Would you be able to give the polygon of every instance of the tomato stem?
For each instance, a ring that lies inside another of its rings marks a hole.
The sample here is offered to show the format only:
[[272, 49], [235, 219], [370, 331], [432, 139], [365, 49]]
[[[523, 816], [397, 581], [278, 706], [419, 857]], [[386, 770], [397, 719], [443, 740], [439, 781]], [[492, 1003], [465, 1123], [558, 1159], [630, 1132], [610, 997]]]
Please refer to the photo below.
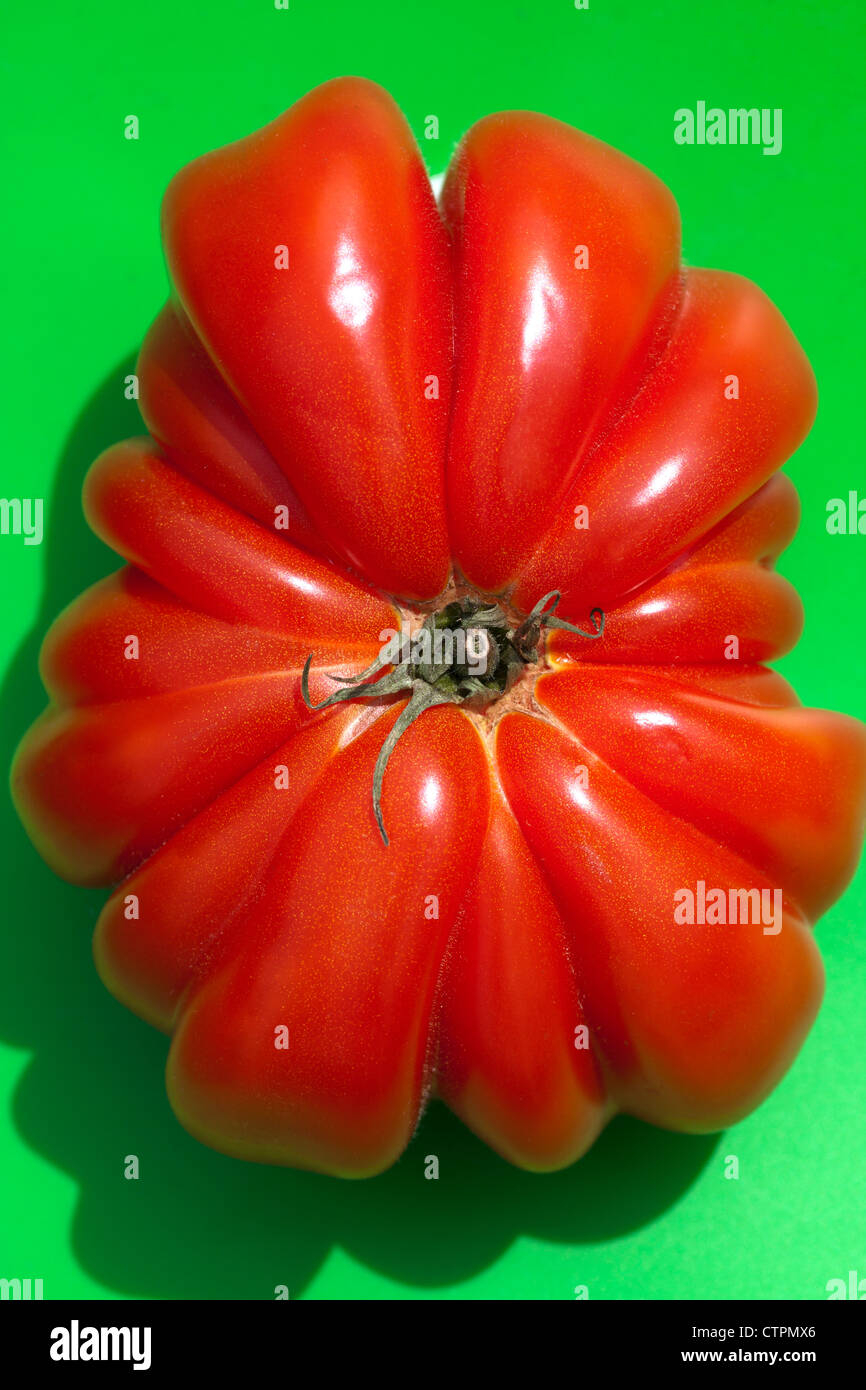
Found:
[[[390, 844], [381, 813], [381, 793], [386, 766], [399, 739], [424, 711], [437, 705], [471, 702], [485, 705], [503, 696], [526, 666], [538, 661], [544, 630], [560, 628], [594, 641], [604, 634], [605, 612], [597, 607], [590, 612], [591, 632], [558, 617], [556, 611], [561, 599], [561, 592], [554, 589], [541, 598], [522, 622], [512, 629], [501, 606], [464, 596], [429, 615], [410, 641], [402, 639], [400, 662], [394, 663], [391, 643], [387, 643], [379, 657], [357, 677], [328, 676], [345, 687], [315, 705], [310, 701], [309, 672], [314, 654], [307, 657], [301, 677], [302, 695], [307, 708], [315, 712], [340, 702], [386, 696], [410, 689], [411, 696], [382, 745], [374, 770], [372, 793], [374, 815], [384, 844]], [[389, 667], [376, 681], [370, 679]]]

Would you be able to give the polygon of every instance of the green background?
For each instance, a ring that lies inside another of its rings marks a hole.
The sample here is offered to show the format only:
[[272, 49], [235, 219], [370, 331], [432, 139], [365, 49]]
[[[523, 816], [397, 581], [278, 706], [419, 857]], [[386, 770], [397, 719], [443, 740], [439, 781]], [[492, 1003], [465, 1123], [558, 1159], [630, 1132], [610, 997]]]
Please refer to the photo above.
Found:
[[[816, 429], [788, 467], [803, 500], [802, 529], [780, 565], [804, 596], [808, 624], [798, 649], [780, 665], [806, 703], [863, 714], [866, 636], [862, 598], [866, 538], [826, 534], [826, 500], [866, 486], [862, 464], [864, 351], [862, 3], [593, 0], [583, 13], [568, 0], [319, 3], [295, 0], [282, 12], [269, 0], [150, 0], [144, 5], [44, 2], [15, 8], [5, 23], [1, 129], [8, 210], [3, 221], [3, 495], [46, 498], [46, 538], [41, 548], [0, 536], [4, 648], [3, 726], [6, 755], [44, 703], [36, 672], [37, 646], [50, 620], [79, 590], [117, 565], [84, 526], [78, 498], [85, 468], [106, 445], [141, 428], [121, 384], [166, 287], [158, 237], [159, 198], [172, 173], [191, 158], [261, 126], [315, 84], [341, 73], [366, 74], [388, 87], [407, 114], [433, 173], [442, 170], [460, 133], [489, 110], [528, 107], [578, 125], [641, 160], [671, 186], [682, 210], [686, 261], [736, 270], [756, 280], [780, 306], [812, 359], [822, 397]], [[0, 1090], [3, 1112], [0, 1188], [0, 1277], [43, 1277], [46, 1297], [271, 1297], [277, 1283], [306, 1298], [571, 1299], [581, 1283], [593, 1298], [824, 1297], [827, 1280], [866, 1270], [863, 1091], [866, 874], [818, 927], [829, 978], [824, 1011], [791, 1073], [756, 1115], [722, 1136], [682, 1138], [621, 1118], [575, 1169], [549, 1177], [514, 1172], [435, 1106], [397, 1168], [363, 1185], [236, 1162], [200, 1147], [175, 1123], [162, 1090], [165, 1041], [106, 995], [91, 964], [89, 938], [103, 895], [65, 886], [44, 869], [4, 801], [2, 815], [4, 929], [0, 935]], [[673, 111], [702, 99], [709, 105], [783, 108], [783, 150], [674, 145]], [[141, 1181], [122, 1179], [125, 1154], [141, 1157]], [[440, 1156], [440, 1181], [423, 1179], [423, 1156]], [[427, 114], [440, 117], [439, 143], [422, 139]], [[138, 143], [122, 138], [128, 113], [142, 122]], [[739, 1156], [740, 1180], [724, 1180], [725, 1155]]]

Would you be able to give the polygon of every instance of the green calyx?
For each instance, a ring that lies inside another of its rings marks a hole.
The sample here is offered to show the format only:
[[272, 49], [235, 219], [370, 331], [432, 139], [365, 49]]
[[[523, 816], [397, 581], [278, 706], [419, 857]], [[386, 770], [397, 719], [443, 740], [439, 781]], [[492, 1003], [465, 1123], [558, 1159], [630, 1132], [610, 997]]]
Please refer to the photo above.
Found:
[[[309, 710], [320, 710], [340, 702], [386, 696], [409, 690], [410, 698], [382, 745], [374, 770], [372, 793], [374, 814], [384, 845], [389, 843], [381, 812], [381, 790], [387, 763], [399, 739], [423, 711], [437, 705], [471, 703], [480, 708], [505, 694], [527, 666], [537, 662], [544, 631], [558, 628], [593, 640], [603, 636], [605, 616], [601, 608], [591, 610], [592, 632], [584, 630], [555, 615], [562, 595], [555, 589], [544, 596], [516, 627], [510, 627], [502, 607], [465, 596], [429, 615], [415, 634], [395, 637], [372, 664], [357, 677], [329, 676], [345, 687], [314, 706], [309, 697], [309, 676], [312, 654], [307, 658], [302, 675], [302, 695]], [[386, 666], [392, 668], [375, 680], [371, 679]]]

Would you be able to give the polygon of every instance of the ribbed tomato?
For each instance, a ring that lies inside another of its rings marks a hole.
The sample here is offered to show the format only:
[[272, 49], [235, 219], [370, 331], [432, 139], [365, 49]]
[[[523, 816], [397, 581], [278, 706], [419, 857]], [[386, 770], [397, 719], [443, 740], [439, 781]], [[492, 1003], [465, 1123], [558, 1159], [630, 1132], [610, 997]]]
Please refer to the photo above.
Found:
[[[497, 1151], [528, 1169], [556, 1169], [578, 1158], [617, 1109], [685, 1132], [721, 1128], [754, 1108], [788, 1067], [818, 1010], [823, 976], [810, 925], [846, 886], [858, 856], [866, 791], [866, 736], [854, 719], [804, 707], [767, 663], [798, 640], [801, 605], [773, 565], [798, 526], [797, 494], [778, 469], [809, 431], [817, 399], [809, 364], [777, 309], [746, 279], [681, 266], [677, 206], [663, 184], [623, 155], [551, 119], [527, 113], [496, 114], [474, 125], [457, 149], [438, 207], [411, 133], [389, 96], [369, 82], [344, 78], [317, 89], [262, 131], [196, 161], [175, 177], [164, 200], [164, 244], [175, 294], [145, 339], [138, 368], [147, 436], [109, 448], [87, 475], [84, 506], [92, 528], [129, 563], [61, 614], [46, 638], [41, 669], [52, 704], [20, 747], [12, 778], [19, 813], [48, 864], [75, 883], [117, 885], [96, 927], [96, 962], [109, 989], [171, 1038], [167, 1084], [177, 1116], [201, 1140], [233, 1155], [359, 1177], [381, 1171], [401, 1154], [431, 1093], [440, 1096]], [[383, 650], [391, 632], [406, 629], [407, 650]]]

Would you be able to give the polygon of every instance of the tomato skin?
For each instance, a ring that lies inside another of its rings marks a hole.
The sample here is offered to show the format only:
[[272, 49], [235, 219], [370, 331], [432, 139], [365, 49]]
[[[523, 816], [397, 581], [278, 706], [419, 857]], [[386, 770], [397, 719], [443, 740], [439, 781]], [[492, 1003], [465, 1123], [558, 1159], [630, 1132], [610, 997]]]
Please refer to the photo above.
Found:
[[[191, 1132], [239, 1156], [315, 1168], [344, 1176], [368, 1176], [392, 1164], [412, 1135], [430, 1072], [429, 1031], [442, 955], [475, 868], [486, 821], [484, 752], [472, 724], [456, 710], [434, 710], [396, 747], [382, 805], [393, 832], [388, 848], [379, 841], [368, 793], [382, 733], [375, 725], [348, 746], [327, 769], [277, 853], [273, 876], [245, 924], [243, 947], [187, 999], [169, 1056], [168, 1081], [171, 1102]], [[477, 816], [463, 813], [466, 778], [478, 786]], [[289, 1048], [277, 1050], [273, 1030], [284, 1023], [289, 1030]], [[428, 893], [436, 896], [437, 916], [424, 914]]]
[[[723, 1128], [756, 1107], [792, 1062], [820, 1005], [824, 974], [810, 927], [844, 890], [856, 867], [866, 816], [866, 728], [848, 716], [803, 707], [791, 686], [767, 665], [799, 640], [803, 607], [774, 565], [799, 525], [797, 491], [778, 469], [808, 433], [817, 403], [812, 369], [784, 320], [757, 287], [733, 274], [680, 267], [677, 205], [652, 174], [600, 143], [543, 116], [505, 112], [478, 122], [459, 145], [438, 210], [407, 124], [381, 87], [352, 77], [321, 86], [263, 130], [194, 162], [171, 181], [162, 215], [173, 292], [144, 341], [138, 366], [147, 436], [114, 445], [94, 462], [83, 488], [88, 523], [127, 563], [70, 604], [47, 633], [39, 664], [51, 705], [23, 739], [11, 770], [14, 803], [39, 853], [71, 882], [113, 887], [94, 934], [95, 963], [109, 990], [171, 1040], [166, 1084], [178, 1118], [201, 1141], [236, 1157], [361, 1178], [383, 1171], [406, 1149], [429, 1097], [438, 1096], [507, 1161], [540, 1173], [574, 1163], [618, 1110], [685, 1133]], [[396, 744], [381, 788], [387, 848], [373, 816], [374, 769], [407, 693], [317, 707], [371, 666], [392, 630], [444, 603], [450, 578], [484, 598], [503, 593], [518, 618], [555, 588], [563, 615], [584, 629], [593, 607], [606, 611], [602, 638], [549, 630], [539, 660], [497, 704], [427, 708]], [[678, 892], [706, 888], [767, 892], [777, 922], [682, 923], [674, 913]]]
[[[422, 162], [405, 120], [389, 96], [370, 82], [347, 79], [316, 89], [261, 132], [193, 162], [174, 178], [163, 204], [163, 236], [171, 277], [196, 331], [264, 442], [292, 480], [302, 503], [332, 548], [377, 586], [406, 598], [432, 599], [446, 586], [449, 562], [441, 460], [447, 431], [451, 386], [451, 298], [448, 242]], [[288, 268], [276, 268], [275, 255], [278, 247], [287, 247]], [[438, 380], [438, 399], [425, 396], [425, 380]]]
[[[589, 137], [543, 115], [501, 113], [478, 121], [461, 143], [450, 166], [442, 206], [454, 237], [457, 351], [460, 364], [449, 445], [448, 484], [454, 556], [469, 581], [485, 591], [499, 592], [515, 577], [515, 563], [537, 545], [549, 525], [549, 510], [557, 503], [597, 425], [637, 385], [659, 322], [672, 311], [678, 290], [680, 216], [670, 192], [644, 168]], [[576, 268], [575, 243], [587, 247], [588, 268]]]
[[[714, 887], [769, 887], [769, 879], [685, 822], [671, 835], [671, 817], [593, 754], [541, 720], [528, 730], [529, 715], [509, 714], [500, 722], [497, 741], [498, 765], [510, 803], [563, 908], [568, 940], [583, 988], [593, 1037], [610, 1070], [612, 1093], [620, 1108], [663, 1126], [697, 1132], [723, 1128], [750, 1112], [779, 1080], [801, 1044], [819, 1006], [824, 982], [820, 958], [802, 914], [789, 902], [779, 936], [770, 936], [750, 925], [680, 926], [673, 921], [674, 894], [703, 880]], [[589, 766], [586, 787], [576, 777], [580, 766]]]
[[[791, 454], [811, 428], [817, 405], [815, 381], [807, 360], [779, 312], [751, 282], [728, 273], [687, 270], [683, 296], [665, 351], [648, 372], [641, 391], [627, 412], [600, 440], [556, 512], [543, 546], [523, 569], [515, 586], [514, 601], [524, 608], [555, 574], [564, 598], [562, 613], [581, 613], [589, 603], [607, 607], [650, 578], [747, 500]], [[590, 520], [586, 529], [575, 528], [575, 506], [586, 506]], [[726, 378], [736, 377], [741, 396], [731, 400], [724, 394]]]
[[[685, 818], [689, 824], [731, 849], [783, 891], [809, 920], [815, 920], [844, 891], [856, 867], [860, 847], [858, 826], [866, 812], [866, 741], [860, 721], [829, 711], [762, 704], [702, 691], [680, 677], [676, 668], [593, 668], [585, 665], [542, 677], [535, 686], [538, 705], [607, 765], [671, 816]], [[820, 799], [814, 796], [815, 785], [825, 789]]]
[[307, 515], [289, 481], [257, 435], [206, 352], [177, 300], [169, 302], [157, 317], [143, 343], [137, 367], [140, 384], [140, 409], [150, 435], [159, 444], [161, 453], [181, 472], [242, 512], [271, 528], [278, 508], [286, 509], [284, 532], [293, 544], [325, 556], [331, 553]]
[[[358, 711], [347, 707], [291, 736], [266, 764], [258, 764], [176, 833], [121, 884], [101, 912], [94, 936], [94, 954], [100, 974], [109, 990], [142, 1018], [170, 1034], [186, 994], [200, 972], [203, 957], [211, 968], [234, 945], [249, 910], [261, 891], [261, 874], [250, 875], [249, 862], [262, 866], [263, 873], [272, 865], [285, 837], [286, 825], [329, 763], [337, 756], [340, 741], [358, 720]], [[280, 796], [274, 795], [275, 769], [291, 765], [292, 777]], [[136, 898], [136, 916], [128, 915], [130, 894]], [[244, 844], [244, 856], [237, 853], [238, 843]], [[147, 923], [146, 933], [140, 929], [142, 917]]]
[[495, 781], [491, 817], [477, 873], [445, 965], [437, 1074], [437, 1090], [461, 1118], [510, 1161], [537, 1171], [561, 1168], [574, 1161], [592, 1144], [607, 1116], [604, 1091], [592, 1048], [582, 1046], [579, 1030], [587, 1026], [574, 975], [567, 965], [562, 920], [518, 826]]

